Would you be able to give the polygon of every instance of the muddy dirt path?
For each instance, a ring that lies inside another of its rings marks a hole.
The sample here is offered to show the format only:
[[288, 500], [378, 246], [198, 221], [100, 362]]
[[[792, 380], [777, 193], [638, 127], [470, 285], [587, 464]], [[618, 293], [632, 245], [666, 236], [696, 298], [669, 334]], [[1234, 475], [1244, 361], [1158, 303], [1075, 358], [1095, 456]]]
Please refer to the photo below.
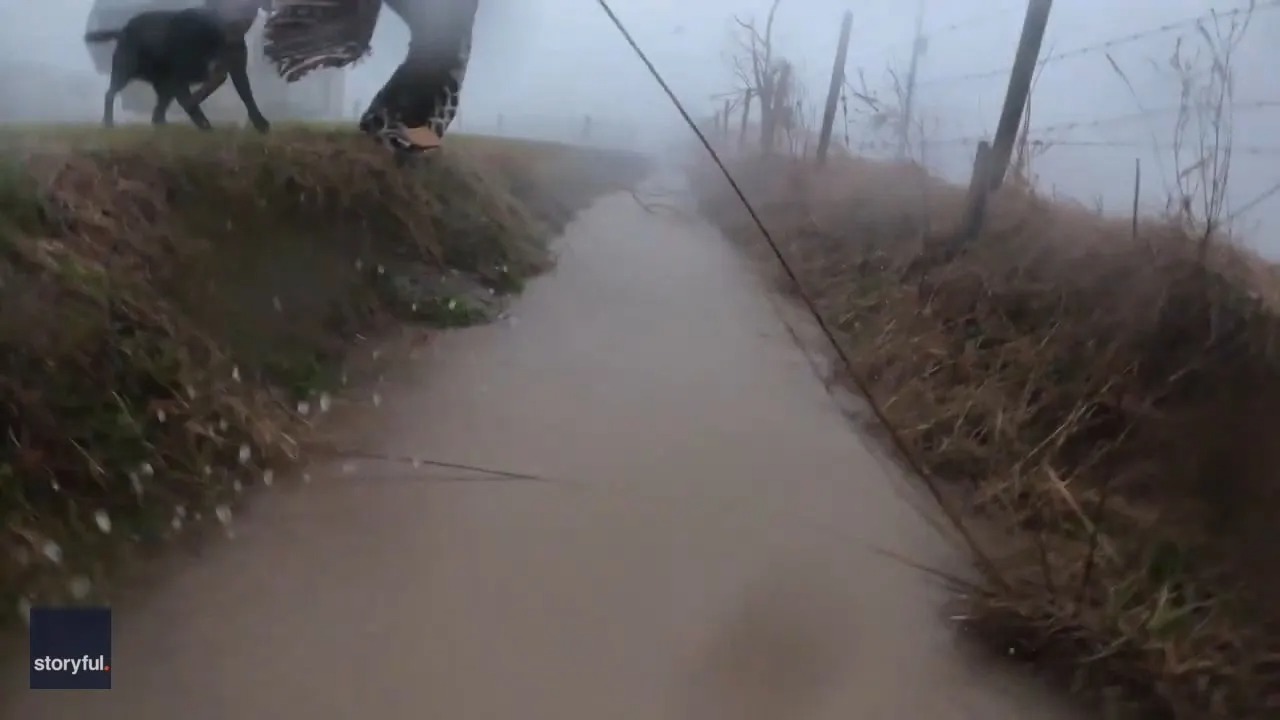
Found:
[[938, 617], [938, 598], [926, 578], [874, 552], [879, 545], [928, 561], [938, 556], [933, 536], [828, 397], [758, 282], [726, 242], [702, 223], [648, 214], [627, 195], [606, 198], [568, 229], [557, 272], [535, 283], [512, 310], [515, 320], [450, 334], [383, 389], [383, 404], [348, 442], [381, 453], [423, 455], [562, 478], [554, 482], [425, 482], [405, 466], [313, 464], [310, 485], [258, 494], [234, 541], [220, 541], [150, 592], [144, 604], [117, 609], [112, 692], [68, 694], [30, 693], [23, 677], [9, 679], [7, 717], [154, 720], [437, 718], [445, 720], [747, 720], [1057, 717], [1029, 684], [962, 657]]

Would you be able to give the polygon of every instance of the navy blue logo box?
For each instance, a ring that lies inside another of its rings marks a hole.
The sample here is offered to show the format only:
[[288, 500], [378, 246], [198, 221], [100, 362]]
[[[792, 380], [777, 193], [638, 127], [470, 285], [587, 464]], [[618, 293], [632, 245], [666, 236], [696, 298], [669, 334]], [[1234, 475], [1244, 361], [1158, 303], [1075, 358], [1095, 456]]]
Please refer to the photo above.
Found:
[[66, 689], [103, 690], [111, 688], [111, 609], [104, 607], [34, 607], [30, 613], [30, 689]]

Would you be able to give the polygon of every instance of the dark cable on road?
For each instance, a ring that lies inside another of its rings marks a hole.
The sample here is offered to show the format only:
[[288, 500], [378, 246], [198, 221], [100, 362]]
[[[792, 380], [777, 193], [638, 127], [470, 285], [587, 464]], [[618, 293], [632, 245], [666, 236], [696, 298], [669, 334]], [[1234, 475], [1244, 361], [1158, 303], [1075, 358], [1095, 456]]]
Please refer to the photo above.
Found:
[[985, 570], [992, 581], [1003, 584], [1002, 579], [988, 556], [968, 530], [959, 514], [952, 509], [940, 489], [936, 480], [928, 473], [923, 464], [910, 449], [903, 437], [888, 419], [882, 407], [874, 398], [867, 383], [856, 371], [850, 358], [780, 249], [776, 241], [715, 149], [657, 69], [616, 14], [607, 0], [595, 0], [661, 88], [727, 181], [744, 207], [803, 302], [807, 311], [813, 318], [840, 361], [853, 384], [866, 401], [876, 420], [883, 428], [901, 459], [922, 482], [933, 499]]

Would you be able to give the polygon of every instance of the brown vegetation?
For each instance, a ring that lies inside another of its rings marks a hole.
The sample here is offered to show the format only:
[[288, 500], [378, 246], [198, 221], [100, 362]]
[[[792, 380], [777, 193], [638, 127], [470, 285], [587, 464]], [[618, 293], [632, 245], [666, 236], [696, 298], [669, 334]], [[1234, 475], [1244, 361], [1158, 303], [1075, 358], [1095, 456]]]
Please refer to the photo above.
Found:
[[[398, 318], [456, 325], [484, 318], [489, 296], [519, 290], [523, 279], [548, 266], [545, 240], [594, 194], [630, 184], [643, 168], [636, 158], [558, 147], [458, 136], [441, 158], [415, 170], [397, 169], [376, 145], [346, 132], [284, 127], [268, 138], [181, 129], [10, 133], [0, 140], [0, 424], [0, 626], [33, 602], [76, 601], [98, 594], [112, 559], [175, 536], [200, 518], [223, 518], [242, 487], [262, 482], [299, 455], [298, 433], [338, 381], [341, 359], [351, 339]], [[432, 280], [447, 276], [479, 291], [480, 298], [441, 296]]]
[[[966, 192], [929, 176], [916, 166], [843, 159], [824, 170], [785, 160], [740, 162], [735, 173], [842, 341], [875, 399], [929, 473], [960, 492], [968, 520], [997, 541], [983, 543], [995, 569], [973, 584], [958, 581], [964, 624], [1000, 652], [1034, 661], [1083, 691], [1149, 718], [1271, 718], [1280, 712], [1280, 585], [1268, 573], [1280, 560], [1275, 528], [1280, 526], [1280, 455], [1272, 436], [1280, 432], [1280, 270], [1244, 250], [1214, 241], [1202, 261], [1200, 236], [1189, 236], [1180, 222], [1142, 221], [1134, 238], [1129, 220], [1114, 221], [1079, 207], [1051, 202], [1016, 184], [995, 195], [982, 236], [955, 260], [923, 269], [917, 261], [929, 239], [945, 236], [959, 222]], [[700, 168], [703, 210], [747, 246], [768, 253], [744, 211], [710, 169]]]

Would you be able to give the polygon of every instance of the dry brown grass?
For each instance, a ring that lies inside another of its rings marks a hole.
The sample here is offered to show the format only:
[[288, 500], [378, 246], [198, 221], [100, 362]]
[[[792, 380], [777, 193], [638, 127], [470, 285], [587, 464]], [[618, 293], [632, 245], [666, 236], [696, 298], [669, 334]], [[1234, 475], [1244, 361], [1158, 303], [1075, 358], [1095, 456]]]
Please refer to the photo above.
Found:
[[442, 159], [415, 170], [396, 169], [377, 146], [346, 131], [283, 127], [267, 138], [233, 133], [200, 134], [180, 128], [102, 133], [92, 129], [0, 133], [0, 478], [0, 626], [19, 618], [17, 610], [33, 602], [72, 602], [99, 594], [114, 560], [178, 535], [196, 520], [221, 515], [241, 491], [298, 456], [299, 402], [311, 401], [337, 383], [339, 361], [355, 332], [369, 332], [394, 318], [467, 321], [405, 307], [388, 288], [387, 277], [426, 277], [457, 271], [499, 294], [520, 289], [523, 279], [549, 265], [544, 242], [591, 195], [627, 185], [643, 170], [640, 161], [563, 148], [459, 136]]
[[[921, 276], [911, 265], [927, 242], [958, 223], [964, 193], [913, 168], [850, 159], [826, 170], [743, 163], [737, 173], [821, 307], [840, 332], [860, 373], [912, 450], [933, 475], [960, 489], [971, 520], [979, 526], [999, 573], [975, 584], [957, 583], [962, 621], [996, 650], [1035, 662], [1089, 695], [1136, 716], [1167, 718], [1260, 718], [1280, 715], [1280, 583], [1270, 574], [1280, 561], [1280, 448], [1273, 439], [1280, 431], [1280, 276], [1276, 267], [1241, 249], [1217, 244], [1205, 265], [1197, 261], [1195, 240], [1156, 219], [1144, 222], [1135, 241], [1128, 225], [1012, 187], [997, 195], [984, 233], [966, 254]], [[702, 181], [704, 211], [753, 248], [762, 245], [720, 180]]]

